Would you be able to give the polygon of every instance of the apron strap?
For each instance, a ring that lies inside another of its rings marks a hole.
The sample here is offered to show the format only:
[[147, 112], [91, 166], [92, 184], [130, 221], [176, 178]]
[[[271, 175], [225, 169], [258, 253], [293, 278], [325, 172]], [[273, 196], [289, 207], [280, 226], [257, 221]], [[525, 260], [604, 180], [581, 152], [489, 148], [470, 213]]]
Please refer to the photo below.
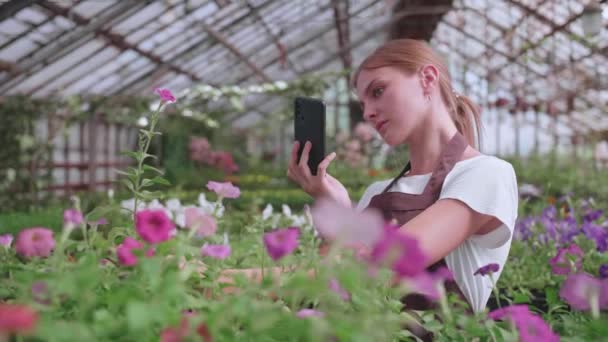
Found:
[[442, 186], [447, 175], [453, 168], [457, 162], [461, 160], [462, 156], [468, 145], [466, 139], [458, 131], [456, 133], [442, 151], [441, 156], [423, 192], [424, 193], [435, 193], [439, 194]]
[[403, 170], [394, 178], [382, 192], [382, 193], [386, 193], [393, 185], [411, 169], [411, 163], [409, 160], [408, 162]]

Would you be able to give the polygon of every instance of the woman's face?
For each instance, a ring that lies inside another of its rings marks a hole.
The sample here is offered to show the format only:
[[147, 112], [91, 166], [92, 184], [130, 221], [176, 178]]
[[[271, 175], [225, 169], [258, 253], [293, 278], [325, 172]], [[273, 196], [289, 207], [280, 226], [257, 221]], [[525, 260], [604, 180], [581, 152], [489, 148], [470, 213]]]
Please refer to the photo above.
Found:
[[412, 133], [420, 124], [429, 111], [430, 105], [423, 91], [421, 76], [417, 74], [409, 75], [393, 67], [384, 67], [373, 69], [364, 69], [360, 71], [357, 81], [357, 92], [363, 111], [363, 118], [376, 129], [388, 145], [395, 146], [406, 142]]

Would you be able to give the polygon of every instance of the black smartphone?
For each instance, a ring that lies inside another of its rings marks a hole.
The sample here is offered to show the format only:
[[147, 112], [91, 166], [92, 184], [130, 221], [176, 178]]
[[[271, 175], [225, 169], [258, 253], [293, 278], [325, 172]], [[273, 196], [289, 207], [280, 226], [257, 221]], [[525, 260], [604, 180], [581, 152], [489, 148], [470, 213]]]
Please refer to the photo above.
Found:
[[325, 122], [326, 110], [325, 105], [322, 100], [304, 97], [297, 97], [294, 101], [294, 126], [295, 140], [300, 143], [298, 151], [297, 160], [299, 163], [306, 140], [313, 144], [309, 154], [308, 165], [313, 175], [316, 175], [318, 166], [325, 156]]

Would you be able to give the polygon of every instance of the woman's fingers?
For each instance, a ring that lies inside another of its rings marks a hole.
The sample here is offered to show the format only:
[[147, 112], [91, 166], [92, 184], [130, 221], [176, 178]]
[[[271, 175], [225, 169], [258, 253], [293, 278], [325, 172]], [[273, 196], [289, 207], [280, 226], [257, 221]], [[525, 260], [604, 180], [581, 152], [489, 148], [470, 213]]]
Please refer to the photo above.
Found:
[[332, 153], [325, 157], [321, 163], [319, 165], [317, 171], [317, 175], [320, 177], [324, 177], [326, 173], [326, 169], [335, 158], [337, 153], [333, 152]]
[[304, 176], [308, 180], [311, 176], [311, 171], [308, 166], [309, 153], [312, 147], [312, 144], [308, 141], [307, 141], [304, 146], [300, 159], [300, 161], [298, 165], [300, 170], [300, 174]]

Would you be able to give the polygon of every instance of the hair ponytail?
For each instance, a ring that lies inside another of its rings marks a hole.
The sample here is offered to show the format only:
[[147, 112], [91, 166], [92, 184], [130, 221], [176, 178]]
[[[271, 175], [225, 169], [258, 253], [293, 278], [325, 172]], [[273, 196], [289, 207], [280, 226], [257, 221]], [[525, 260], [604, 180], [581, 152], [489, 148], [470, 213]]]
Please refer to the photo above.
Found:
[[458, 130], [467, 140], [470, 145], [479, 148], [481, 137], [481, 117], [480, 119], [481, 112], [480, 107], [475, 104], [469, 97], [459, 94], [454, 94], [455, 109], [453, 113], [452, 118]]

